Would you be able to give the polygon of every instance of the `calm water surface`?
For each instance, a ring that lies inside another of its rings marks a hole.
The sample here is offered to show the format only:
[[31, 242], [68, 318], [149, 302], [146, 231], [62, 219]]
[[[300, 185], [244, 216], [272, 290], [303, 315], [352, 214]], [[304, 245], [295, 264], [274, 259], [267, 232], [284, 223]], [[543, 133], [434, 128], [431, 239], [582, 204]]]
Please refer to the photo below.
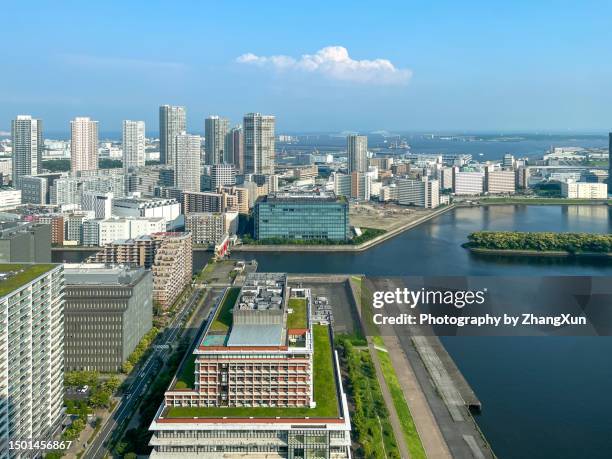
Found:
[[[483, 403], [483, 413], [476, 418], [499, 458], [612, 458], [612, 338], [564, 337], [452, 337], [443, 339], [444, 344]], [[477, 230], [566, 231], [608, 233], [612, 231], [612, 211], [606, 206], [491, 206], [493, 207], [457, 209], [365, 252], [356, 254], [334, 253], [236, 253], [236, 257], [248, 259], [257, 258], [260, 271], [281, 271], [297, 273], [356, 273], [379, 276], [390, 275], [593, 275], [612, 276], [612, 263], [602, 260], [581, 260], [493, 257], [475, 256], [460, 247], [469, 233]], [[208, 253], [194, 253], [194, 269], [200, 269], [209, 257]], [[78, 254], [66, 254], [73, 261], [80, 259]], [[56, 254], [56, 261], [62, 261], [62, 254]]]
[[[483, 403], [483, 412], [476, 419], [498, 457], [504, 458], [612, 458], [612, 338], [566, 337], [449, 337], [442, 341]], [[364, 253], [356, 254], [285, 254], [281, 253], [239, 254], [246, 258], [257, 258], [261, 271], [356, 273], [372, 275], [601, 275], [612, 276], [612, 263], [604, 261], [492, 257], [476, 257], [460, 247], [470, 232], [478, 230], [565, 231], [608, 233], [612, 231], [612, 211], [604, 206], [505, 206], [457, 210], [416, 228]]]

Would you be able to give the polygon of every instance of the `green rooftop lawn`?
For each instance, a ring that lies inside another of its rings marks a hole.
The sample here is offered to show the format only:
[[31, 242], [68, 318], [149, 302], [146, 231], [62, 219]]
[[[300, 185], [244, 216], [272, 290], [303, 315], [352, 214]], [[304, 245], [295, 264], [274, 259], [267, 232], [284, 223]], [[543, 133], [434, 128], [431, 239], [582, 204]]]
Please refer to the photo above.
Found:
[[231, 287], [225, 296], [213, 323], [211, 324], [210, 331], [216, 331], [227, 332], [231, 326], [232, 322], [232, 313], [231, 311], [235, 304], [241, 288], [235, 287]]
[[288, 307], [294, 311], [290, 314], [288, 314], [287, 323], [287, 329], [305, 329], [308, 327], [307, 322], [307, 300], [302, 298], [290, 298], [289, 300]]
[[8, 264], [4, 263], [0, 265], [0, 272], [4, 273], [24, 269], [24, 271], [7, 279], [0, 282], [0, 297], [4, 296], [16, 289], [31, 281], [57, 266], [53, 264]]
[[196, 356], [197, 355], [193, 354], [188, 356], [186, 360], [177, 377], [177, 381], [173, 389], [193, 389], [195, 386], [195, 364]]
[[314, 396], [317, 406], [313, 408], [302, 407], [298, 408], [278, 407], [170, 407], [165, 418], [218, 418], [222, 417], [235, 418], [271, 418], [278, 417], [285, 418], [292, 417], [301, 418], [305, 417], [316, 418], [332, 418], [338, 416], [338, 403], [332, 349], [326, 325], [315, 325], [313, 329], [314, 351]]

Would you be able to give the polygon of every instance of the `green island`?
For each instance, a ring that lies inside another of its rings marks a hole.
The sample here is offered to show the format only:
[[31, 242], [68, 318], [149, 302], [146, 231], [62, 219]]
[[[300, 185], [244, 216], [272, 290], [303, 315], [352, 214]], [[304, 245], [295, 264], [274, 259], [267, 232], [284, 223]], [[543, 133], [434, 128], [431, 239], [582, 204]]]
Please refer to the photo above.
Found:
[[612, 251], [612, 234], [576, 233], [536, 232], [494, 231], [480, 231], [468, 234], [468, 242], [462, 245], [466, 248], [478, 253], [523, 254], [583, 255], [610, 255]]

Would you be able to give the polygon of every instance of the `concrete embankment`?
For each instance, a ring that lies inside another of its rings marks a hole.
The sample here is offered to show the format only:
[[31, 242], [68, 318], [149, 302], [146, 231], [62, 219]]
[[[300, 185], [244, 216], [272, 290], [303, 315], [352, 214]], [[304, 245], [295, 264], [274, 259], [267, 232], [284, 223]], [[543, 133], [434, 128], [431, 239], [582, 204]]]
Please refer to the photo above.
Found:
[[455, 205], [450, 205], [432, 212], [417, 219], [392, 229], [383, 234], [361, 244], [353, 246], [351, 245], [254, 245], [240, 245], [232, 247], [233, 252], [241, 251], [254, 252], [331, 252], [359, 252], [364, 251], [419, 225], [447, 212], [454, 209]]

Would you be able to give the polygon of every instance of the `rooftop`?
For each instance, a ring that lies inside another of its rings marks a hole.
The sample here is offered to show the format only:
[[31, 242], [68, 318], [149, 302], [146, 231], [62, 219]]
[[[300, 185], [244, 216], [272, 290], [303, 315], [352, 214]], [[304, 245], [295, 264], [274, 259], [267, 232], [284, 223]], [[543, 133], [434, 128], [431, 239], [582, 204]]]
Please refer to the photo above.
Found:
[[168, 419], [192, 419], [196, 418], [205, 419], [234, 418], [239, 419], [262, 418], [283, 419], [308, 418], [329, 419], [336, 418], [340, 415], [338, 394], [340, 386], [335, 368], [334, 358], [328, 325], [313, 325], [314, 353], [313, 359], [314, 399], [316, 403], [316, 408], [300, 407], [293, 408], [289, 407], [165, 407], [161, 417]]
[[288, 315], [287, 320], [287, 329], [304, 329], [308, 328], [307, 317], [307, 302], [306, 298], [290, 298], [289, 301], [288, 306], [291, 311]]
[[45, 273], [58, 266], [54, 264], [38, 264], [4, 263], [0, 265], [0, 297], [4, 297], [6, 295], [28, 283]]
[[264, 202], [285, 202], [306, 201], [304, 202], [316, 201], [335, 202], [341, 200], [333, 192], [321, 191], [310, 191], [306, 192], [280, 192], [272, 193], [259, 199]]
[[234, 325], [229, 336], [226, 346], [281, 346], [284, 342], [284, 338], [283, 334], [284, 330], [282, 324], [245, 324], [241, 325]]
[[89, 263], [84, 263], [78, 264], [64, 264], [64, 270], [65, 284], [70, 285], [129, 285], [133, 284], [145, 274], [144, 268], [133, 268], [121, 265], [107, 266], [105, 264]]

